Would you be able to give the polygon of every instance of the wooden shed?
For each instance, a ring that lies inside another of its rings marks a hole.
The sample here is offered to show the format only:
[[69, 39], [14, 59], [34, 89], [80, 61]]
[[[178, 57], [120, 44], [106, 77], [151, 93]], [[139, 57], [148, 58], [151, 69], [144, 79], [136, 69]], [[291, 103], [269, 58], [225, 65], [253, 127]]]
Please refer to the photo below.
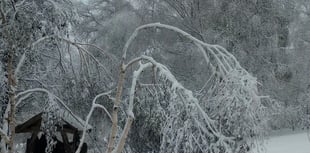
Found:
[[[61, 136], [53, 138], [57, 143], [52, 153], [74, 153], [79, 145], [80, 137], [81, 133], [82, 133], [85, 121], [75, 115], [70, 111], [61, 109], [58, 112], [61, 117], [60, 125], [56, 125], [57, 129], [57, 133]], [[32, 137], [27, 139], [26, 153], [45, 153], [45, 149], [47, 145], [47, 141], [44, 133], [41, 129], [42, 116], [43, 112], [41, 112], [36, 115], [17, 125], [15, 129], [17, 133], [32, 133]], [[84, 142], [81, 153], [87, 153], [87, 144]], [[87, 129], [88, 133], [92, 128], [92, 126], [88, 124]]]

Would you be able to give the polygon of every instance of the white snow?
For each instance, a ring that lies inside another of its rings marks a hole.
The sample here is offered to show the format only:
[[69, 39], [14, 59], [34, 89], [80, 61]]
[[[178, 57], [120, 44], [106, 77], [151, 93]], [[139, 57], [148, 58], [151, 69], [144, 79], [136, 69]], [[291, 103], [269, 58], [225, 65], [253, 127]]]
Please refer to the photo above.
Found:
[[280, 134], [272, 136], [271, 137], [268, 141], [266, 147], [266, 153], [310, 153], [310, 143], [309, 139], [307, 135], [307, 131], [300, 131], [302, 132], [297, 132], [285, 134]]

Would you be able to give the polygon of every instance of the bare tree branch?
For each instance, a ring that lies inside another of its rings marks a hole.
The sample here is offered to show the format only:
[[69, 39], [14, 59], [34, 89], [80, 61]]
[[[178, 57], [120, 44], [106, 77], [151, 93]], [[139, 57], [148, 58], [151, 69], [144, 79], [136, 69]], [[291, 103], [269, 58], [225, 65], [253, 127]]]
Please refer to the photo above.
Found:
[[108, 76], [113, 82], [114, 80], [114, 79], [111, 74], [103, 64], [95, 57], [94, 56], [94, 55], [89, 52], [89, 51], [84, 48], [80, 46], [76, 43], [71, 41], [70, 40], [59, 37], [58, 37], [59, 39], [64, 41], [76, 47], [87, 54], [88, 55], [101, 67], [102, 67], [107, 74], [109, 74]]

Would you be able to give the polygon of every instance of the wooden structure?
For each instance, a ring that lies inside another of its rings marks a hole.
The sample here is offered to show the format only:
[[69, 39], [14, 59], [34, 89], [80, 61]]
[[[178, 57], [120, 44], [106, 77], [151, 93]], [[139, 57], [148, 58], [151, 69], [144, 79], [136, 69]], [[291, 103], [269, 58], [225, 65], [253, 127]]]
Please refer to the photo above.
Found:
[[[52, 153], [74, 153], [79, 145], [80, 138], [80, 134], [82, 133], [85, 121], [74, 115], [68, 111], [62, 110], [59, 111], [61, 118], [61, 126], [56, 125], [59, 133], [61, 137], [59, 138], [55, 137], [53, 138], [57, 143]], [[45, 149], [47, 145], [47, 141], [45, 135], [41, 130], [42, 115], [42, 111], [41, 113], [37, 114], [21, 124], [16, 126], [16, 133], [32, 133], [31, 138], [27, 139], [26, 153], [45, 153]], [[82, 148], [81, 153], [87, 153], [87, 145], [88, 144], [84, 143]], [[89, 125], [87, 125], [87, 131], [89, 131], [93, 128]], [[72, 135], [72, 140], [70, 141], [68, 137], [68, 134]]]

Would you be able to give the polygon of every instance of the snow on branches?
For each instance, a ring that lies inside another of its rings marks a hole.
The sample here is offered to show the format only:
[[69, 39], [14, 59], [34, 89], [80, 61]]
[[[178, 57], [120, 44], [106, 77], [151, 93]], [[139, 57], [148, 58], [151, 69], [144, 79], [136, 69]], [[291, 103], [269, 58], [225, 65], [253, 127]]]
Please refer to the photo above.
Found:
[[[203, 42], [180, 29], [172, 26], [158, 23], [152, 23], [138, 27], [125, 44], [119, 72], [117, 88], [112, 114], [111, 116], [105, 107], [96, 103], [97, 99], [102, 96], [109, 96], [110, 92], [99, 94], [93, 100], [91, 109], [86, 119], [86, 122], [79, 122], [81, 119], [73, 115], [72, 111], [57, 97], [48, 91], [40, 88], [30, 89], [16, 94], [17, 106], [27, 97], [34, 92], [42, 92], [48, 94], [49, 104], [43, 115], [43, 123], [42, 129], [48, 136], [52, 137], [57, 129], [46, 128], [51, 126], [56, 128], [55, 124], [59, 124], [60, 107], [64, 108], [67, 112], [67, 116], [71, 115], [83, 129], [83, 134], [78, 148], [76, 153], [79, 153], [82, 145], [84, 141], [86, 132], [89, 126], [88, 122], [95, 108], [101, 108], [107, 113], [112, 122], [112, 126], [107, 151], [109, 153], [115, 152], [120, 153], [122, 152], [131, 127], [135, 119], [141, 112], [147, 111], [142, 108], [139, 112], [135, 112], [136, 105], [143, 105], [143, 103], [135, 103], [140, 100], [137, 88], [141, 86], [140, 81], [148, 79], [143, 73], [150, 69], [153, 73], [154, 81], [150, 86], [154, 86], [152, 95], [158, 99], [150, 101], [153, 103], [157, 103], [154, 111], [159, 119], [155, 121], [159, 123], [159, 129], [156, 134], [160, 136], [158, 152], [164, 153], [169, 152], [182, 152], [186, 153], [197, 152], [224, 153], [239, 153], [248, 151], [247, 147], [251, 146], [255, 139], [263, 136], [265, 118], [264, 113], [264, 109], [257, 91], [257, 80], [242, 68], [236, 58], [224, 48], [218, 45], [214, 45]], [[200, 91], [194, 92], [188, 89], [181, 84], [166, 66], [158, 62], [151, 57], [147, 56], [140, 56], [126, 63], [126, 57], [130, 46], [141, 30], [150, 28], [160, 28], [173, 31], [189, 39], [197, 48], [198, 54], [201, 54], [210, 70], [212, 75], [208, 76], [208, 80]], [[125, 74], [128, 68], [135, 68], [138, 62], [138, 69], [133, 72], [129, 95], [129, 103], [127, 108], [127, 120], [120, 137], [117, 137], [118, 131], [118, 111], [123, 101], [123, 90], [126, 78]], [[107, 69], [99, 60], [83, 47], [84, 44], [77, 43], [61, 37], [51, 35], [38, 40], [41, 41], [48, 38], [54, 38], [74, 46], [78, 49], [82, 57], [85, 54], [91, 57], [107, 74], [114, 81]], [[25, 58], [24, 54], [20, 61], [15, 72], [17, 74]], [[53, 146], [52, 140], [47, 150], [49, 153]], [[0, 134], [7, 138], [3, 130], [0, 130]], [[239, 147], [245, 143], [246, 147]]]
[[[189, 34], [175, 27], [158, 23], [151, 23], [137, 28], [127, 42], [123, 50], [123, 56], [120, 73], [119, 88], [123, 88], [124, 74], [127, 68], [139, 62], [141, 67], [133, 74], [133, 82], [131, 88], [128, 113], [128, 118], [121, 138], [115, 150], [117, 152], [121, 152], [131, 124], [134, 114], [132, 106], [138, 77], [144, 69], [152, 66], [160, 84], [166, 88], [158, 88], [159, 93], [165, 90], [163, 95], [167, 97], [167, 105], [162, 105], [158, 109], [162, 112], [160, 136], [162, 136], [160, 142], [160, 152], [200, 152], [223, 153], [242, 152], [250, 150], [254, 140], [262, 136], [264, 129], [264, 108], [258, 95], [256, 78], [252, 76], [243, 68], [240, 65], [236, 58], [224, 48], [218, 45], [213, 45], [205, 43], [195, 38]], [[142, 56], [134, 59], [125, 64], [127, 53], [130, 45], [137, 36], [141, 30], [149, 28], [161, 28], [171, 30], [188, 38], [197, 46], [198, 53], [201, 53], [213, 72], [205, 86], [198, 95], [205, 94], [198, 99], [194, 96], [193, 92], [187, 89], [181, 84], [177, 80], [167, 67], [157, 62], [153, 58], [146, 56]], [[108, 153], [112, 152], [114, 144], [115, 138], [115, 131], [111, 134]], [[114, 107], [118, 108], [122, 90], [118, 90], [117, 102]], [[117, 124], [116, 115], [117, 108], [113, 111], [113, 124]], [[116, 125], [111, 130], [116, 130]]]
[[45, 133], [45, 135], [47, 142], [47, 147], [45, 148], [45, 152], [48, 153], [52, 153], [57, 143], [57, 141], [55, 141], [54, 137], [56, 137], [57, 129], [58, 127], [62, 127], [61, 118], [60, 108], [57, 103], [53, 95], [52, 94], [48, 94], [48, 100], [47, 105], [44, 109], [42, 116], [41, 127], [40, 126], [41, 130]]

